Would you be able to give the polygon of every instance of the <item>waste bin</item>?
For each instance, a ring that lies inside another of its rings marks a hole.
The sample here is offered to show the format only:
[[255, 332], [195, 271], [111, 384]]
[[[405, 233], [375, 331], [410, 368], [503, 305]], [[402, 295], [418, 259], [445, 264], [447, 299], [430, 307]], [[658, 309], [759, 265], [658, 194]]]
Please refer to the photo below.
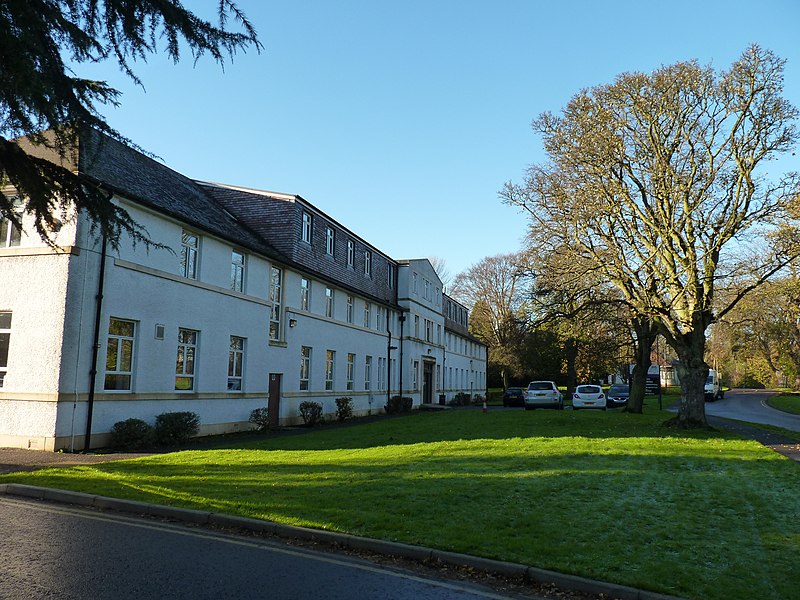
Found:
[[440, 394], [439, 397], [439, 404], [441, 405], [445, 405], [446, 403], [446, 398], [445, 394]]

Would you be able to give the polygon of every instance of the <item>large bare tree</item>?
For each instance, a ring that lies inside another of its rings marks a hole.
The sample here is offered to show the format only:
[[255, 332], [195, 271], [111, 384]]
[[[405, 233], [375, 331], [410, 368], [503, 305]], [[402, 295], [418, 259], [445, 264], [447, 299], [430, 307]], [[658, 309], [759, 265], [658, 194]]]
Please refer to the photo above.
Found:
[[[784, 62], [769, 51], [753, 45], [726, 71], [718, 73], [693, 61], [664, 66], [650, 74], [630, 73], [620, 75], [613, 83], [582, 91], [572, 99], [560, 115], [545, 113], [533, 122], [534, 130], [542, 135], [549, 161], [530, 167], [522, 185], [507, 184], [501, 194], [505, 201], [525, 208], [530, 213], [532, 234], [542, 237], [543, 232], [595, 266], [640, 317], [655, 321], [677, 355], [682, 394], [676, 423], [685, 426], [705, 426], [703, 387], [708, 368], [704, 359], [707, 327], [734, 307], [742, 297], [793, 260], [795, 252], [769, 238], [771, 227], [787, 221], [787, 210], [799, 191], [797, 174], [777, 178], [766, 173], [765, 162], [792, 149], [797, 140], [796, 109], [782, 96]], [[715, 290], [745, 281], [749, 282], [717, 306]]]

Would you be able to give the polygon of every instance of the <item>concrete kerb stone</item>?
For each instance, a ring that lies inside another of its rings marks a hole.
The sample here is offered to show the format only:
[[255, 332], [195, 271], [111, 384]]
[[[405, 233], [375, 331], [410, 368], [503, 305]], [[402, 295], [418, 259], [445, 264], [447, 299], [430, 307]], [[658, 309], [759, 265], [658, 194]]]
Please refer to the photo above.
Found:
[[333, 543], [342, 547], [401, 557], [419, 561], [437, 561], [453, 566], [464, 567], [510, 577], [519, 577], [532, 582], [554, 585], [566, 589], [595, 594], [602, 594], [618, 600], [683, 600], [677, 597], [657, 593], [518, 564], [383, 540], [378, 540], [329, 531], [311, 529], [244, 517], [179, 508], [68, 491], [13, 483], [0, 485], [0, 493], [73, 504], [117, 511], [172, 519], [199, 524], [208, 524], [268, 533], [286, 538]]

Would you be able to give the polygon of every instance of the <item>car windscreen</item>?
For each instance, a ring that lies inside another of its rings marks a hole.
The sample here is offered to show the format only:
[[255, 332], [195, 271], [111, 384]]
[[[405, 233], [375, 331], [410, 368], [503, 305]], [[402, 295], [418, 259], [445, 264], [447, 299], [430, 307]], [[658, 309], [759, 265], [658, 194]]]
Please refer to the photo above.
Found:
[[714, 377], [712, 376], [708, 376], [706, 382], [706, 384], [710, 384], [708, 385], [714, 384]]
[[552, 385], [547, 382], [533, 382], [528, 385], [528, 390], [552, 390]]
[[602, 390], [599, 386], [589, 385], [585, 385], [583, 386], [579, 386], [576, 391], [581, 394], [589, 394], [598, 393]]
[[629, 387], [627, 386], [621, 385], [623, 386], [611, 386], [609, 389], [609, 394], [629, 394]]

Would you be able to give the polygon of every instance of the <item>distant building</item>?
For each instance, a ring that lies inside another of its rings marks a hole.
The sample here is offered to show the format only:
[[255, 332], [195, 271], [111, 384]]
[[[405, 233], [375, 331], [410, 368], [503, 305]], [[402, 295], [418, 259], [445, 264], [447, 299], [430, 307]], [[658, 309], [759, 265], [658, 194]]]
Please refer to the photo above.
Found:
[[310, 400], [322, 403], [325, 415], [336, 413], [335, 398], [351, 396], [356, 414], [380, 413], [390, 395], [412, 396], [415, 405], [451, 399], [456, 393], [486, 394], [486, 347], [467, 332], [468, 310], [441, 292], [443, 286], [427, 259], [395, 260], [299, 196], [191, 180], [119, 142], [93, 132], [82, 137], [74, 169], [110, 193], [162, 248], [150, 248], [122, 239], [118, 251], [104, 245], [83, 213], [64, 224], [55, 235], [56, 248], [18, 231], [7, 221], [0, 222], [0, 425], [0, 446], [45, 449], [83, 449], [88, 428], [92, 447], [103, 446], [114, 423], [134, 416], [152, 423], [158, 413], [191, 410], [201, 416], [201, 435], [248, 429], [251, 410], [269, 405], [276, 424], [299, 423], [299, 403]]

